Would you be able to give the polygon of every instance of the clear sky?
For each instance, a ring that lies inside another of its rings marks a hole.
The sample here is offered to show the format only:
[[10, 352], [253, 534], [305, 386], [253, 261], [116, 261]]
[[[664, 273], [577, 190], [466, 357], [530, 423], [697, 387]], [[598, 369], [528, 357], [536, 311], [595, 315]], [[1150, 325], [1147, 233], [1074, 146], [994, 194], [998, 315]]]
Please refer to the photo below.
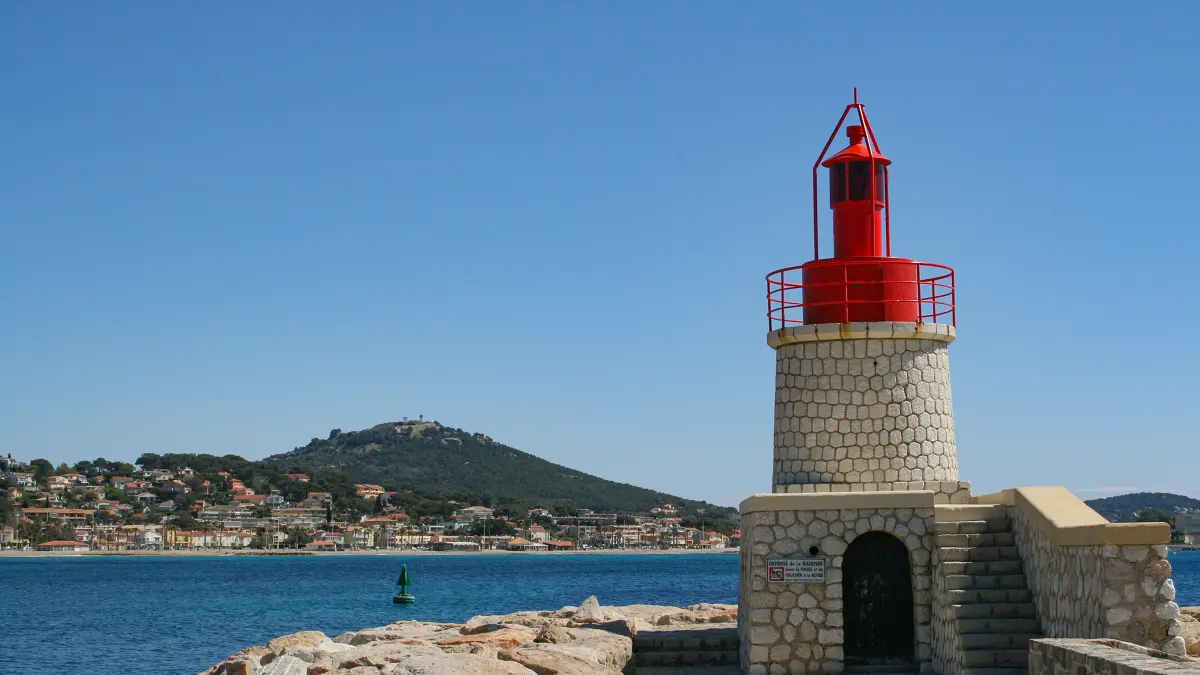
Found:
[[1085, 498], [1136, 489], [1200, 494], [1200, 285], [1197, 268], [1199, 4], [1091, 3], [1085, 12], [1043, 3], [745, 3], [668, 0], [651, 3], [162, 3], [3, 3], [0, 16], [0, 452], [72, 462], [85, 458], [134, 459], [143, 452], [236, 453], [258, 459], [328, 434], [421, 415], [605, 477], [730, 505], [770, 487], [775, 356], [765, 343], [765, 273], [811, 259], [809, 170], [856, 85], [892, 167], [893, 253], [956, 266], [960, 312], [951, 361], [961, 477], [981, 492], [1019, 485], [1066, 485]]

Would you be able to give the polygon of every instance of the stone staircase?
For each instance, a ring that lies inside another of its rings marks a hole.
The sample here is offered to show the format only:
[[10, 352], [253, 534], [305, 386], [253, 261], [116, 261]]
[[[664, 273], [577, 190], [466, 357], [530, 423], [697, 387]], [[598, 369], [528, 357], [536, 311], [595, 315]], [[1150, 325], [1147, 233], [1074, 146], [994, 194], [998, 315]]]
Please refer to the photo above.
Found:
[[673, 668], [707, 666], [736, 666], [739, 662], [739, 640], [736, 627], [691, 627], [684, 629], [641, 630], [633, 638], [633, 664], [635, 673], [647, 673], [663, 668]]
[[953, 656], [963, 675], [1013, 675], [1027, 670], [1029, 640], [1041, 637], [1031, 592], [1028, 588], [1004, 505], [964, 505], [938, 508], [935, 536], [937, 565], [935, 587], [940, 587], [946, 598], [946, 622], [952, 622], [953, 640], [960, 653]]

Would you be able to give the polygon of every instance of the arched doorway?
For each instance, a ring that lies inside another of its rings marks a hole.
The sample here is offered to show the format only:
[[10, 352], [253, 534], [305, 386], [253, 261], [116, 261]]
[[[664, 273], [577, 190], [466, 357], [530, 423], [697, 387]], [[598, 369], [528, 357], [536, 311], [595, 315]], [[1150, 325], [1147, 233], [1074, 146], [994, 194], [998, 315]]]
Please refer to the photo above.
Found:
[[914, 615], [912, 577], [907, 548], [901, 540], [882, 532], [868, 532], [856, 538], [845, 552], [843, 564], [843, 586], [845, 621], [844, 646], [845, 662], [848, 667], [874, 665], [912, 666], [914, 662]]

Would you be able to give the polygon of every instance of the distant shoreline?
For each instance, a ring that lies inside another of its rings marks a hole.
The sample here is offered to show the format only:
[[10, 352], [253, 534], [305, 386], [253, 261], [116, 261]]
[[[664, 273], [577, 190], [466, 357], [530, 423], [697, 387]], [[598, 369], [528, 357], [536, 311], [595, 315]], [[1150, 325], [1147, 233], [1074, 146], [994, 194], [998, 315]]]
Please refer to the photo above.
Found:
[[724, 549], [602, 549], [571, 551], [518, 551], [496, 550], [472, 551], [433, 551], [394, 549], [379, 550], [325, 551], [282, 550], [278, 551], [249, 550], [243, 551], [169, 550], [120, 551], [0, 551], [0, 558], [130, 557], [295, 557], [328, 556], [452, 556], [517, 555], [557, 557], [564, 555], [679, 555], [716, 554], [733, 555], [739, 553], [738, 549]]

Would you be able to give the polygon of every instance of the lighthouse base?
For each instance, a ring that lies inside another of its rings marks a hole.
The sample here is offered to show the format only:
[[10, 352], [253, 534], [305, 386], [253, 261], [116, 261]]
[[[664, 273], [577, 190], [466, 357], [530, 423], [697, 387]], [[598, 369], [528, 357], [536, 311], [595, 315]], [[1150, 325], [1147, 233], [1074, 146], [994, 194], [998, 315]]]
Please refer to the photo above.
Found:
[[750, 675], [782, 675], [786, 673], [839, 673], [852, 666], [933, 672], [932, 628], [933, 584], [931, 566], [934, 541], [935, 492], [927, 491], [754, 495], [741, 504], [743, 542], [741, 552], [738, 625], [742, 671]]

